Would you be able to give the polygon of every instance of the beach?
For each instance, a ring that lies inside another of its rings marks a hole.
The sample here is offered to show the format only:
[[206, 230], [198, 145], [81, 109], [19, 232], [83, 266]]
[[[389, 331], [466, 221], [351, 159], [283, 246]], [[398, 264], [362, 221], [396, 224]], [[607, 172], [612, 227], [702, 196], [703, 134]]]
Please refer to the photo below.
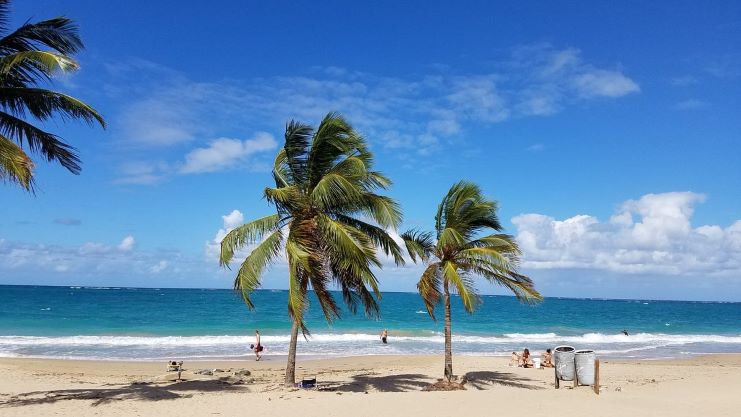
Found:
[[[601, 360], [601, 391], [599, 396], [588, 386], [573, 387], [572, 382], [565, 382], [556, 390], [553, 369], [527, 369], [508, 366], [508, 359], [499, 357], [455, 356], [454, 373], [466, 379], [465, 391], [427, 392], [421, 390], [442, 375], [442, 355], [336, 357], [325, 359], [298, 360], [297, 378], [317, 378], [319, 390], [289, 389], [282, 387], [285, 360], [268, 356], [258, 363], [253, 360], [210, 362], [185, 361], [182, 382], [172, 381], [177, 373], [166, 373], [165, 362], [89, 361], [0, 358], [0, 416], [153, 416], [259, 415], [344, 416], [518, 415], [529, 416], [626, 416], [727, 416], [736, 415], [741, 407], [741, 354], [724, 354], [677, 360]], [[220, 369], [213, 375], [201, 375], [193, 371]], [[235, 370], [248, 370], [250, 375], [234, 376]]]

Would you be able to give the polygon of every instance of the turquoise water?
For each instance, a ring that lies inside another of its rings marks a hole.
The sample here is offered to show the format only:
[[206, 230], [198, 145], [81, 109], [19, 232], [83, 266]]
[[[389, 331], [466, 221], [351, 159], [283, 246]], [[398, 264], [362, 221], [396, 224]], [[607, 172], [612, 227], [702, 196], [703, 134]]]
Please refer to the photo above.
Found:
[[[247, 347], [253, 340], [254, 329], [260, 329], [267, 355], [286, 355], [290, 325], [287, 316], [285, 291], [259, 290], [254, 297], [256, 311], [248, 311], [236, 294], [231, 290], [103, 288], [75, 287], [0, 286], [0, 356], [15, 357], [107, 358], [153, 360], [168, 358], [239, 358], [249, 354]], [[454, 350], [456, 354], [503, 355], [526, 347], [536, 351], [562, 344], [597, 350], [601, 356], [651, 358], [676, 357], [707, 353], [741, 352], [741, 303], [621, 300], [565, 299], [549, 298], [537, 306], [521, 305], [513, 297], [485, 296], [481, 308], [473, 315], [466, 314], [456, 299], [453, 303]], [[309, 311], [307, 320], [312, 336], [307, 340], [300, 340], [299, 354], [319, 356], [383, 354], [438, 354], [443, 346], [442, 321], [434, 322], [427, 315], [417, 294], [385, 293], [381, 301], [382, 315], [378, 321], [347, 313], [332, 325], [327, 325], [316, 304]], [[390, 331], [390, 344], [379, 344], [378, 335], [385, 327]], [[629, 336], [620, 333], [625, 328]]]

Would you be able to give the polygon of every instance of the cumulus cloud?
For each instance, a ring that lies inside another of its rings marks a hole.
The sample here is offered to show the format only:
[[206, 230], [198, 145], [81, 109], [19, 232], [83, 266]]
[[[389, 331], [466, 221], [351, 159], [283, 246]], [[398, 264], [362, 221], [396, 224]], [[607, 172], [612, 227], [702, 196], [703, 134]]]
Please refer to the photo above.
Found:
[[696, 204], [704, 201], [705, 195], [689, 192], [672, 192], [659, 194], [646, 194], [639, 199], [624, 202], [616, 213], [606, 222], [589, 215], [578, 215], [561, 220], [541, 214], [525, 214], [514, 217], [512, 221], [517, 229], [517, 239], [523, 251], [525, 267], [542, 269], [583, 268], [612, 271], [622, 273], [644, 273], [686, 275], [725, 275], [741, 273], [741, 219], [724, 228], [717, 225], [692, 226], [691, 221]]
[[278, 146], [272, 135], [264, 132], [259, 132], [251, 139], [244, 140], [225, 138], [220, 138], [212, 140], [206, 148], [197, 148], [188, 153], [185, 157], [185, 162], [180, 169], [180, 173], [188, 174], [221, 171], [232, 167], [239, 163], [244, 161], [253, 154], [274, 149]]
[[121, 242], [118, 246], [118, 250], [126, 252], [133, 250], [133, 249], [135, 245], [135, 240], [133, 236], [129, 235], [128, 234]]
[[[207, 259], [213, 261], [218, 261], [220, 254], [220, 245], [222, 240], [230, 231], [244, 223], [244, 216], [240, 211], [235, 209], [228, 214], [222, 216], [223, 227], [218, 230], [212, 240], [206, 242], [205, 249], [205, 254]], [[242, 257], [242, 258], [246, 257], [246, 253]]]

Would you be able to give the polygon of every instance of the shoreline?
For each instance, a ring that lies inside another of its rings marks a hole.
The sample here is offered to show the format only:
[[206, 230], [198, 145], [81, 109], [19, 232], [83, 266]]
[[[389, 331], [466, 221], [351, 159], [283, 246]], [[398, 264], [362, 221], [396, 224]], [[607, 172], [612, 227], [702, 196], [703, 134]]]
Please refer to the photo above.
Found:
[[[272, 355], [268, 354], [263, 354], [260, 361], [255, 361], [252, 352], [247, 354], [231, 357], [199, 357], [173, 356], [169, 358], [145, 358], [141, 359], [119, 358], [89, 357], [61, 357], [39, 356], [0, 356], [0, 362], [13, 360], [79, 362], [97, 362], [102, 361], [118, 363], [144, 364], [161, 363], [173, 360], [201, 363], [227, 363], [278, 362], [287, 360], [287, 355], [283, 354]], [[604, 360], [616, 362], [625, 361], [635, 362], [648, 361], [660, 361], [691, 360], [708, 357], [721, 356], [741, 356], [741, 351], [731, 352], [690, 352], [675, 356], [640, 357], [603, 355], [596, 351], [597, 355]], [[440, 354], [426, 353], [407, 353], [331, 355], [303, 354], [299, 352], [296, 356], [299, 361], [326, 361], [357, 358], [436, 357]], [[484, 355], [462, 352], [453, 354], [456, 357], [504, 359], [510, 357], [510, 353], [497, 353]], [[535, 352], [533, 357], [539, 357], [541, 352]]]
[[[450, 392], [425, 392], [421, 390], [442, 377], [443, 355], [412, 355], [350, 356], [321, 359], [297, 358], [297, 379], [316, 377], [321, 390], [286, 389], [282, 385], [285, 360], [203, 361], [184, 361], [183, 381], [178, 382], [174, 373], [165, 372], [166, 362], [61, 360], [56, 359], [0, 358], [0, 412], [3, 416], [40, 415], [82, 416], [91, 415], [151, 415], [164, 416], [239, 415], [248, 407], [250, 414], [344, 416], [349, 409], [356, 416], [397, 415], [401, 410], [408, 416], [430, 416], [455, 404], [455, 411], [487, 416], [493, 408], [505, 415], [552, 416], [556, 407], [576, 416], [594, 416], [649, 415], [653, 416], [734, 415], [741, 407], [741, 398], [736, 395], [741, 388], [741, 353], [670, 360], [634, 360], [601, 358], [601, 389], [599, 397], [586, 385], [574, 389], [570, 382], [555, 390], [552, 369], [527, 369], [508, 366], [508, 358], [454, 355], [453, 373], [466, 379], [466, 390]], [[207, 375], [193, 372], [215, 369], [225, 371]], [[238, 370], [249, 370], [249, 375], [241, 377], [233, 375]]]

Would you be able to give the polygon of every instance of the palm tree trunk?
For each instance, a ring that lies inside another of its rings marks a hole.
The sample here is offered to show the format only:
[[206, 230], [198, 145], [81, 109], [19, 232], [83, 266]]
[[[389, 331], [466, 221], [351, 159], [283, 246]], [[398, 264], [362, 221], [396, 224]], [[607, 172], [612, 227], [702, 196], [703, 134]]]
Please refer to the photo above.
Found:
[[447, 280], [444, 281], [444, 301], [445, 315], [444, 326], [445, 348], [445, 364], [444, 375], [447, 381], [450, 382], [453, 376], [452, 365], [452, 351], [451, 328], [451, 320], [450, 297]]
[[291, 331], [291, 337], [289, 347], [286, 370], [285, 375], [285, 387], [295, 387], [295, 378], [296, 356], [297, 343], [298, 331], [299, 326], [298, 322], [294, 319], [292, 324]]

